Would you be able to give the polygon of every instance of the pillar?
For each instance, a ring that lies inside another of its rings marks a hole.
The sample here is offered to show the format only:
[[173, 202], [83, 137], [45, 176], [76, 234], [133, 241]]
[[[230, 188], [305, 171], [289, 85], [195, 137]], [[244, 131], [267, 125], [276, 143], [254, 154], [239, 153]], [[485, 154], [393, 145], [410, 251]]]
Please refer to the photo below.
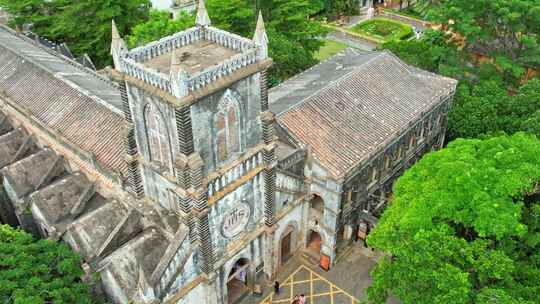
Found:
[[265, 193], [264, 200], [264, 219], [266, 227], [265, 234], [264, 270], [267, 275], [272, 277], [275, 271], [275, 258], [277, 254], [274, 247], [275, 231], [277, 228], [275, 214], [276, 210], [275, 205], [275, 197], [276, 167], [277, 163], [275, 159], [275, 147], [273, 122], [274, 118], [272, 112], [266, 111], [261, 114], [261, 118], [263, 131], [263, 140], [266, 145], [263, 151], [263, 157], [266, 167], [264, 170], [264, 189]]
[[127, 130], [124, 139], [124, 143], [126, 151], [126, 161], [128, 169], [128, 173], [127, 180], [129, 192], [137, 198], [142, 198], [144, 195], [144, 187], [142, 181], [141, 171], [139, 161], [139, 157], [137, 143], [136, 143], [134, 127], [127, 94], [127, 90], [125, 81], [120, 81], [120, 91], [124, 116], [127, 126]]
[[207, 193], [206, 188], [203, 184], [203, 180], [202, 172], [204, 162], [198, 153], [193, 153], [189, 158], [189, 164], [191, 184], [190, 192], [192, 193], [193, 207], [192, 211], [196, 226], [197, 233], [197, 237], [202, 258], [202, 271], [208, 275], [212, 273], [214, 269], [214, 264], [215, 260], [211, 235], [209, 227], [209, 210]]

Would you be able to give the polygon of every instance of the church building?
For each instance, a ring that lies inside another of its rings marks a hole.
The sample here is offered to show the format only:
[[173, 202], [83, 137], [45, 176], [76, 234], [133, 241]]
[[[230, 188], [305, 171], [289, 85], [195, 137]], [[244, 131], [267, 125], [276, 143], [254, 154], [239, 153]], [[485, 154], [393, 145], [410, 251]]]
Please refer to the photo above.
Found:
[[294, 254], [305, 254], [307, 260], [331, 268], [353, 243], [362, 227], [376, 225], [377, 218], [391, 201], [392, 182], [425, 153], [441, 148], [457, 81], [408, 66], [388, 51], [370, 52], [348, 49], [269, 90], [268, 69], [272, 66], [264, 23], [260, 14], [254, 36], [248, 39], [213, 27], [203, 1], [199, 0], [195, 27], [129, 50], [113, 22], [111, 54], [115, 65], [106, 78], [6, 27], [0, 27], [0, 172], [1, 178], [0, 221], [21, 227], [41, 237], [66, 242], [83, 256], [86, 280], [99, 273], [102, 288], [113, 303], [232, 304], [254, 289], [255, 284], [274, 277]]

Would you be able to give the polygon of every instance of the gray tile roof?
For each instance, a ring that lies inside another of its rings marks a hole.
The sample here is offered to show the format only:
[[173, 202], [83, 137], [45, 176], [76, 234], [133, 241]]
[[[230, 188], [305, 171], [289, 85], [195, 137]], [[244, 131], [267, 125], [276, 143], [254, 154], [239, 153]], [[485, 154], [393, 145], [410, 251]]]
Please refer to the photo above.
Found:
[[38, 191], [32, 193], [30, 197], [33, 203], [40, 211], [46, 221], [50, 226], [58, 223], [65, 219], [69, 218], [70, 221], [80, 213], [84, 212], [84, 205], [79, 212], [74, 212], [73, 208], [75, 208], [84, 192], [92, 183], [84, 175], [79, 172], [75, 172], [74, 174], [70, 174], [64, 178], [60, 179]]
[[28, 39], [0, 25], [0, 93], [7, 96], [28, 113], [37, 123], [61, 136], [69, 143], [79, 149], [94, 154], [101, 167], [126, 175], [127, 167], [123, 158], [125, 154], [123, 140], [126, 126], [120, 109], [121, 103], [119, 91], [114, 85], [95, 73], [64, 57], [39, 46]]
[[0, 171], [3, 177], [8, 181], [13, 192], [18, 198], [22, 198], [29, 194], [37, 189], [43, 177], [47, 172], [57, 156], [52, 150], [47, 148], [40, 151], [10, 165], [4, 168]]
[[278, 114], [289, 109], [291, 106], [301, 102], [321, 88], [336, 80], [357, 68], [378, 54], [373, 52], [367, 52], [351, 48], [330, 58], [311, 68], [289, 79], [278, 86], [273, 88], [269, 92], [269, 105], [270, 109], [273, 113]]
[[375, 153], [391, 139], [407, 128], [410, 123], [417, 120], [421, 114], [442, 101], [441, 98], [454, 92], [457, 81], [413, 68], [405, 64], [392, 54], [388, 52], [361, 53], [355, 50], [348, 49], [338, 55], [291, 80], [292, 84], [288, 81], [270, 93], [270, 108], [278, 113], [277, 122], [303, 147], [310, 146], [314, 157], [336, 178], [343, 177], [369, 156]]

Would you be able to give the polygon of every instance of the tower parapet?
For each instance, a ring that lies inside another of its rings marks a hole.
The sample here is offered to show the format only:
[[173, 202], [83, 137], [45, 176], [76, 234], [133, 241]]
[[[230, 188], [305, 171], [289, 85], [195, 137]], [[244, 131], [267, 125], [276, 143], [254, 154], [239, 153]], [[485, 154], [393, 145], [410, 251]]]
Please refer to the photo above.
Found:
[[[160, 89], [178, 98], [186, 96], [236, 71], [245, 67], [267, 59], [267, 52], [266, 45], [210, 26], [209, 20], [201, 17], [202, 21], [192, 28], [163, 38], [149, 44], [126, 51], [115, 68], [123, 73]], [[178, 73], [171, 73], [171, 56], [176, 58], [176, 64], [180, 66], [183, 71], [181, 80], [172, 77], [178, 77]], [[179, 85], [185, 86], [185, 88], [175, 88]]]

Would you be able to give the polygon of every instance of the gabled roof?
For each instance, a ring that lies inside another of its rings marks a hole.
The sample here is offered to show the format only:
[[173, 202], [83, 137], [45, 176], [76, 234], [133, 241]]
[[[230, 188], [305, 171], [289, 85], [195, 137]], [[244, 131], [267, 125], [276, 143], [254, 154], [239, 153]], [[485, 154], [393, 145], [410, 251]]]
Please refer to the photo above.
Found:
[[277, 112], [277, 121], [303, 148], [310, 147], [316, 160], [336, 178], [342, 178], [364, 160], [376, 152], [390, 140], [398, 135], [421, 116], [423, 112], [442, 102], [442, 98], [452, 93], [458, 81], [420, 70], [407, 65], [387, 51], [368, 53], [348, 49], [325, 62], [303, 73], [270, 92], [270, 109]]
[[92, 153], [103, 168], [126, 175], [127, 167], [123, 158], [125, 154], [123, 143], [125, 124], [122, 114], [120, 92], [114, 85], [97, 74], [73, 61], [40, 46], [27, 38], [0, 25], [0, 93], [6, 96], [27, 113], [38, 124], [60, 136], [68, 143], [85, 152]]
[[47, 148], [40, 151], [14, 163], [2, 169], [1, 174], [8, 183], [13, 193], [19, 199], [24, 197], [34, 191], [40, 188], [43, 178], [51, 168], [50, 167], [58, 157], [52, 150]]

